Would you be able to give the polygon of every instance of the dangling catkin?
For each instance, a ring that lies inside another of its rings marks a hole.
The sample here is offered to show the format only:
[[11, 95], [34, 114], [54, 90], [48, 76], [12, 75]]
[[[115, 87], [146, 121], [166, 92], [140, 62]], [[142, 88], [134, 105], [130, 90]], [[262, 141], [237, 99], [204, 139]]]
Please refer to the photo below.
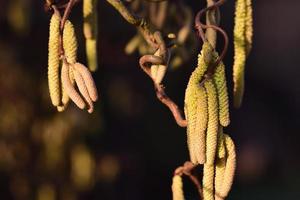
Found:
[[69, 74], [69, 69], [70, 67], [68, 63], [64, 63], [62, 67], [61, 77], [64, 89], [69, 96], [72, 100], [80, 109], [84, 109], [85, 107], [85, 103], [79, 94], [75, 89], [70, 79]]
[[60, 57], [59, 47], [60, 27], [60, 18], [57, 14], [53, 14], [51, 18], [49, 31], [48, 56], [48, 81], [50, 97], [53, 105], [55, 106], [59, 106], [61, 102], [60, 85], [59, 69]]
[[236, 165], [236, 155], [234, 142], [232, 140], [228, 135], [224, 134], [226, 151], [227, 154], [226, 165], [224, 173], [224, 177], [223, 181], [222, 188], [220, 191], [220, 197], [226, 198], [232, 186], [233, 181], [235, 173]]
[[88, 93], [90, 97], [93, 102], [96, 102], [98, 98], [98, 94], [96, 86], [94, 81], [90, 72], [85, 66], [78, 62], [74, 64], [74, 67], [81, 75], [87, 88]]
[[74, 75], [75, 81], [79, 90], [81, 94], [84, 98], [89, 107], [88, 110], [89, 113], [92, 113], [94, 108], [93, 105], [93, 103], [89, 95], [87, 88], [83, 79], [80, 73], [75, 69], [73, 69], [73, 73]]
[[183, 188], [182, 177], [178, 175], [174, 175], [176, 176], [173, 176], [172, 187], [173, 200], [184, 200], [184, 195]]
[[96, 71], [98, 66], [97, 53], [97, 42], [98, 26], [97, 17], [98, 19], [97, 12], [97, 4], [98, 0], [83, 0], [83, 9], [84, 25], [83, 30], [84, 28], [84, 35], [86, 39], [86, 52], [88, 64], [89, 69], [92, 71]]
[[245, 26], [245, 30], [246, 48], [246, 53], [248, 56], [252, 48], [253, 29], [253, 17], [252, 4], [252, 0], [246, 0], [246, 9]]
[[214, 182], [215, 186], [215, 200], [219, 200], [223, 199], [220, 197], [220, 192], [222, 188], [223, 181], [225, 169], [226, 161], [226, 151], [224, 138], [223, 129], [222, 127], [219, 128], [218, 141], [218, 148], [215, 165], [215, 178]]
[[220, 123], [223, 127], [227, 127], [230, 123], [229, 104], [228, 95], [226, 78], [225, 73], [225, 67], [223, 63], [221, 62], [216, 68], [213, 78], [216, 88], [218, 97], [219, 109], [219, 119]]
[[204, 164], [203, 171], [203, 200], [214, 200], [214, 167], [215, 169], [214, 165], [206, 164]]
[[236, 3], [235, 17], [234, 36], [234, 58], [233, 73], [234, 89], [233, 93], [234, 97], [234, 105], [236, 108], [240, 107], [242, 100], [244, 92], [244, 74], [246, 57], [245, 40], [245, 29], [246, 7], [246, 1], [244, 0], [237, 0]]
[[207, 56], [212, 53], [212, 48], [210, 44], [206, 42], [203, 46], [201, 53], [198, 57], [198, 65], [192, 74], [189, 80], [185, 95], [185, 108], [184, 106], [186, 118], [188, 122], [187, 130], [188, 146], [190, 154], [191, 160], [194, 164], [202, 164], [206, 161], [205, 154], [205, 133], [207, 126], [207, 102], [206, 93], [204, 88], [200, 86], [200, 82], [204, 75], [207, 69], [208, 65], [205, 61]]
[[207, 80], [204, 84], [207, 93], [208, 105], [208, 123], [206, 139], [206, 163], [210, 165], [214, 165], [215, 158], [217, 146], [217, 139], [219, 123], [218, 114], [218, 105], [216, 89], [212, 80]]

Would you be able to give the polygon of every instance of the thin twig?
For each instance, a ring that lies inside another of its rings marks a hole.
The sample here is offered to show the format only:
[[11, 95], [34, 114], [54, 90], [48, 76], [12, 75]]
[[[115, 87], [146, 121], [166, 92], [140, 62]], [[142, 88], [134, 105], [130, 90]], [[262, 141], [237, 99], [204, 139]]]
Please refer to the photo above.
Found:
[[199, 180], [198, 179], [193, 173], [194, 169], [198, 166], [196, 164], [195, 166], [192, 162], [188, 161], [186, 162], [185, 162], [183, 166], [178, 167], [174, 172], [174, 175], [178, 175], [180, 176], [185, 175], [193, 182], [197, 189], [199, 196], [200, 200], [204, 199], [203, 198], [203, 190]]
[[[131, 13], [127, 7], [123, 4], [121, 0], [107, 0], [107, 2], [111, 4], [123, 17], [126, 21], [133, 25], [137, 26], [140, 31], [149, 45], [155, 50], [160, 50], [160, 56], [149, 55], [145, 55], [140, 58], [139, 62], [141, 67], [146, 74], [153, 80], [150, 70], [149, 66], [154, 65], [162, 65], [160, 64], [168, 65], [168, 59], [169, 49], [171, 45], [166, 45], [165, 41], [161, 35], [159, 31], [150, 30], [150, 26], [146, 20], [135, 15]], [[187, 121], [182, 117], [181, 112], [177, 105], [174, 102], [174, 101], [167, 96], [162, 86], [157, 84], [153, 81], [155, 88], [156, 94], [158, 99], [169, 108], [173, 115], [177, 124], [181, 127], [187, 127]]]

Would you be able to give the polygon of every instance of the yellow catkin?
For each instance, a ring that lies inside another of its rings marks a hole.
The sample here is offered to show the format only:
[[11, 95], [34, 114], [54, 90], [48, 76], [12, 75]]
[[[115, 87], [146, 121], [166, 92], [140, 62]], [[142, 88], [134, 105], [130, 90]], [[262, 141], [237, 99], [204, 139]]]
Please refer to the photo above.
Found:
[[191, 161], [195, 164], [203, 164], [205, 161], [205, 131], [207, 127], [207, 101], [206, 94], [204, 88], [199, 85], [201, 80], [206, 72], [208, 65], [205, 61], [207, 56], [212, 53], [212, 47], [207, 42], [203, 44], [203, 46], [201, 53], [198, 58], [198, 65], [192, 74], [189, 80], [185, 95], [185, 108], [184, 106], [186, 118], [188, 122], [187, 131], [187, 138]]
[[246, 0], [246, 12], [245, 25], [245, 29], [246, 47], [246, 54], [248, 55], [250, 52], [252, 48], [253, 29], [253, 17], [252, 4], [252, 0]]
[[90, 97], [93, 102], [97, 101], [98, 98], [98, 94], [96, 86], [91, 73], [90, 72], [83, 64], [77, 62], [77, 63], [74, 64], [74, 67], [81, 75], [87, 88], [88, 93]]
[[225, 71], [225, 67], [223, 63], [221, 62], [217, 67], [214, 74], [213, 78], [216, 88], [218, 96], [219, 110], [219, 119], [220, 123], [223, 127], [227, 127], [230, 123], [229, 104], [228, 95], [226, 78]]
[[48, 52], [48, 81], [50, 96], [53, 105], [55, 106], [59, 106], [61, 102], [60, 88], [59, 67], [60, 60], [59, 59], [60, 55], [59, 54], [59, 41], [60, 33], [59, 35], [60, 29], [60, 18], [58, 15], [54, 14], [53, 13], [50, 23], [49, 35]]
[[224, 134], [226, 151], [227, 157], [226, 161], [226, 165], [224, 173], [224, 177], [223, 181], [222, 188], [220, 191], [220, 198], [221, 196], [224, 200], [226, 198], [232, 186], [233, 181], [235, 173], [236, 165], [236, 155], [234, 142], [232, 140], [228, 135]]
[[97, 4], [98, 0], [83, 0], [83, 9], [84, 25], [83, 30], [84, 28], [84, 33], [86, 40], [86, 52], [89, 69], [92, 71], [96, 71], [98, 66], [97, 49], [97, 40], [98, 28], [97, 23], [98, 25], [97, 18], [98, 18], [97, 13]]
[[218, 105], [216, 89], [214, 84], [212, 80], [207, 80], [204, 84], [207, 93], [208, 105], [208, 123], [206, 139], [206, 163], [212, 165], [214, 164], [215, 156], [216, 155], [217, 143], [218, 137], [217, 139], [219, 125], [218, 112]]
[[215, 186], [215, 200], [221, 200], [225, 199], [221, 196], [221, 192], [223, 185], [224, 175], [226, 164], [226, 158], [219, 158], [216, 160], [215, 169], [215, 182], [214, 180]]
[[77, 58], [77, 41], [75, 32], [73, 24], [68, 20], [67, 20], [65, 24], [64, 30], [63, 33], [63, 45], [65, 53], [66, 58], [68, 62], [68, 63], [73, 64], [76, 62]]
[[245, 42], [245, 26], [246, 8], [246, 4], [245, 0], [237, 0], [236, 3], [235, 17], [234, 36], [234, 56], [233, 73], [234, 89], [233, 93], [234, 97], [234, 105], [236, 108], [240, 107], [242, 100], [244, 92], [244, 79], [245, 63], [246, 59]]
[[206, 164], [204, 164], [203, 171], [203, 200], [214, 200], [214, 167], [215, 169], [214, 165]]
[[184, 199], [183, 185], [181, 176], [177, 175], [176, 174], [173, 178], [172, 185], [172, 192], [173, 200], [184, 200], [185, 198]]
[[219, 128], [218, 141], [218, 150], [215, 165], [215, 178], [214, 182], [215, 190], [215, 200], [221, 200], [224, 198], [220, 197], [220, 192], [222, 188], [223, 181], [225, 169], [226, 161], [226, 151], [224, 138], [223, 129], [222, 127]]
[[[64, 52], [68, 63], [73, 64], [76, 62], [77, 58], [77, 48], [78, 48], [76, 36], [73, 24], [68, 20], [67, 20], [65, 24], [64, 30], [63, 33], [63, 42]], [[59, 112], [64, 111], [68, 104], [70, 99], [69, 96], [64, 88], [62, 86], [62, 92], [61, 90], [62, 98], [62, 105], [58, 106], [57, 108]], [[71, 66], [69, 69], [69, 77], [72, 84], [74, 84], [74, 77]]]

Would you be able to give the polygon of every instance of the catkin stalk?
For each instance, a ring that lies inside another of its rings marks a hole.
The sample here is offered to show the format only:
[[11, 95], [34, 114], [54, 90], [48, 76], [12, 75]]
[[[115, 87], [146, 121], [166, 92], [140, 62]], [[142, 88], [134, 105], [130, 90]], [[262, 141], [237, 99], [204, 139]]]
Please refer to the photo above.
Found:
[[58, 106], [61, 104], [60, 83], [59, 69], [60, 59], [59, 47], [60, 29], [60, 18], [57, 14], [53, 14], [50, 21], [49, 35], [48, 52], [48, 83], [51, 101], [54, 106]]
[[83, 0], [83, 11], [84, 23], [83, 27], [84, 31], [84, 35], [86, 39], [86, 52], [88, 64], [89, 69], [92, 71], [96, 71], [98, 67], [97, 48], [97, 42], [98, 26], [98, 22], [97, 17], [98, 19], [97, 10], [97, 6], [98, 0]]

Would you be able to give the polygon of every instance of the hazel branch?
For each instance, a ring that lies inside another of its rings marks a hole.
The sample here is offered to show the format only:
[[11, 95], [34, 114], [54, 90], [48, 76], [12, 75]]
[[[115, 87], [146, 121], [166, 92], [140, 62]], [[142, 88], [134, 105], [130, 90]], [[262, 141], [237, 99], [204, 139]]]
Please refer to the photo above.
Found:
[[107, 2], [111, 4], [123, 17], [127, 22], [138, 27], [139, 31], [140, 31], [147, 42], [151, 47], [157, 51], [159, 51], [159, 55], [145, 55], [140, 58], [139, 62], [140, 66], [143, 70], [153, 81], [156, 93], [157, 98], [165, 105], [169, 108], [175, 120], [180, 127], [187, 127], [187, 122], [181, 114], [181, 111], [173, 100], [166, 95], [164, 88], [160, 83], [156, 83], [156, 79], [152, 76], [150, 68], [153, 65], [163, 65], [167, 67], [169, 61], [170, 53], [169, 49], [171, 44], [166, 45], [165, 41], [161, 35], [160, 31], [155, 31], [151, 29], [149, 23], [143, 18], [136, 16], [132, 13], [129, 10], [122, 2], [121, 0], [107, 0]]

